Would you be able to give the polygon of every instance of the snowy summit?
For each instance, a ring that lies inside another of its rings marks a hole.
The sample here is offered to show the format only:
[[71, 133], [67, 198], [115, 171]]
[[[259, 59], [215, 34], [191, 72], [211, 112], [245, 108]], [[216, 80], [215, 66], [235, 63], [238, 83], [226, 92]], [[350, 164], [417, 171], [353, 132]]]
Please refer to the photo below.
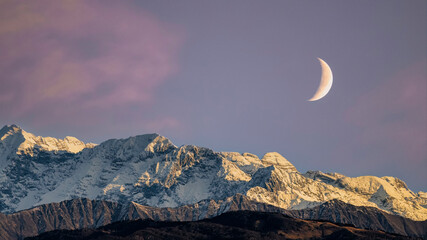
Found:
[[252, 200], [269, 204], [286, 209], [303, 209], [320, 205], [330, 200], [337, 199], [353, 205], [374, 207], [390, 213], [416, 220], [427, 220], [427, 201], [425, 193], [413, 193], [400, 178], [365, 176], [353, 178], [336, 173], [323, 173], [319, 171], [310, 171], [302, 175], [288, 160], [278, 153], [267, 153], [261, 158], [251, 153], [217, 152], [207, 148], [189, 145], [177, 147], [168, 139], [157, 134], [141, 135], [124, 139], [110, 139], [98, 145], [84, 143], [70, 136], [62, 140], [52, 138], [37, 137], [14, 125], [3, 127], [0, 131], [0, 190], [0, 212], [9, 213], [29, 208], [37, 205], [80, 197], [125, 202], [132, 201], [139, 204], [160, 207], [175, 207], [198, 202], [205, 199], [220, 200], [239, 194], [245, 195]]

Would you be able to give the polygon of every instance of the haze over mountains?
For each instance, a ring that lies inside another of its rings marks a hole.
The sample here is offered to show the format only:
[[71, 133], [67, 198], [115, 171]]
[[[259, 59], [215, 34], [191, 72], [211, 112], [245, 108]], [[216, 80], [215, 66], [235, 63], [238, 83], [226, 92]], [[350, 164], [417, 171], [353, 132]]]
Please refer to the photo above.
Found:
[[[267, 153], [261, 158], [250, 153], [216, 152], [207, 148], [189, 145], [178, 147], [165, 137], [155, 134], [141, 135], [124, 139], [110, 139], [98, 145], [84, 143], [73, 137], [62, 139], [36, 137], [13, 124], [0, 129], [0, 212], [9, 214], [43, 204], [81, 198], [112, 201], [124, 205], [131, 203], [155, 207], [178, 207], [206, 200], [222, 201], [240, 194], [250, 201], [271, 205], [280, 209], [301, 210], [318, 207], [332, 200], [361, 207], [369, 207], [417, 221], [425, 221], [427, 217], [427, 194], [423, 192], [413, 193], [402, 180], [392, 177], [384, 177], [364, 176], [352, 178], [336, 173], [323, 173], [319, 171], [310, 171], [302, 174], [286, 159], [278, 153]], [[297, 218], [305, 216], [296, 214]]]

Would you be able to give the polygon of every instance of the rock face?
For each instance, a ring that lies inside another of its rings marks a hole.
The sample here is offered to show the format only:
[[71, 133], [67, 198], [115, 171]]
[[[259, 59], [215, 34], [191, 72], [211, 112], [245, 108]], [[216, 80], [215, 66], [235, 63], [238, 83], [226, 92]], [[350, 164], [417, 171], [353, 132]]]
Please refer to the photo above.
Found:
[[237, 195], [223, 200], [205, 200], [197, 203], [176, 208], [158, 208], [132, 203], [122, 204], [100, 200], [76, 199], [42, 205], [34, 208], [7, 215], [0, 213], [0, 235], [4, 240], [20, 239], [31, 236], [35, 236], [44, 232], [62, 229], [68, 229], [97, 228], [118, 221], [142, 219], [149, 219], [157, 221], [195, 221], [214, 217], [229, 212], [247, 210], [251, 211], [280, 213], [301, 219], [324, 220], [342, 224], [350, 224], [356, 227], [388, 232], [410, 236], [427, 237], [427, 221], [419, 222], [386, 213], [375, 208], [353, 206], [336, 200], [328, 202], [314, 208], [301, 210], [287, 210], [263, 203], [255, 202], [242, 195]]
[[188, 239], [412, 239], [412, 238], [371, 230], [356, 229], [355, 227], [339, 225], [328, 222], [322, 222], [297, 219], [278, 213], [255, 212], [249, 211], [238, 211], [234, 212], [228, 212], [214, 218], [192, 222], [155, 222], [151, 220], [126, 221], [113, 224], [97, 229], [89, 229], [69, 231], [57, 231], [45, 233], [29, 239], [39, 240], [60, 239], [80, 239], [84, 240], [97, 239], [181, 239], [185, 240]]
[[287, 214], [296, 218], [309, 219], [324, 220], [342, 224], [349, 224], [365, 229], [370, 229], [394, 233], [410, 236], [416, 236], [426, 238], [427, 236], [427, 221], [414, 221], [395, 215], [389, 214], [376, 208], [372, 207], [355, 206], [338, 200], [333, 200], [309, 209], [295, 210], [289, 211]]
[[198, 202], [207, 199], [218, 201], [239, 194], [246, 195], [249, 199], [289, 210], [299, 210], [317, 206], [335, 199], [354, 205], [372, 207], [415, 220], [427, 220], [426, 202], [424, 193], [414, 194], [401, 180], [391, 177], [380, 177], [367, 176], [352, 178], [336, 173], [331, 174], [314, 171], [301, 174], [291, 163], [278, 153], [268, 153], [260, 159], [255, 155], [247, 153], [217, 152], [206, 148], [189, 145], [178, 147], [171, 143], [167, 138], [154, 134], [141, 135], [124, 139], [114, 139], [106, 141], [96, 146], [72, 140], [59, 140], [36, 137], [15, 126], [6, 126], [0, 130], [0, 212], [11, 213], [38, 205], [76, 198], [84, 198], [115, 201], [122, 204], [132, 201], [139, 204], [157, 207], [177, 207]]

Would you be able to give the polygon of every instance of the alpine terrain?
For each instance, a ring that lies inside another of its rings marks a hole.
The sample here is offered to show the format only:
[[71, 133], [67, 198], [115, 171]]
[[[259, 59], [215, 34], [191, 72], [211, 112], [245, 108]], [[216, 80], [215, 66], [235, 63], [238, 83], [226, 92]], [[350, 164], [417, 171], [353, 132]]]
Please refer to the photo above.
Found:
[[47, 137], [39, 137], [27, 132], [15, 125], [7, 125], [0, 130], [0, 212], [10, 214], [44, 204], [79, 198], [85, 198], [93, 200], [106, 200], [122, 204], [131, 203], [159, 208], [170, 207], [176, 208], [206, 200], [221, 201], [239, 194], [251, 201], [270, 205], [281, 209], [292, 210], [301, 210], [318, 207], [331, 201], [338, 201], [349, 206], [365, 207], [416, 221], [425, 221], [427, 217], [427, 194], [423, 192], [415, 193], [410, 190], [403, 181], [394, 177], [384, 177], [364, 176], [353, 178], [337, 173], [325, 173], [318, 171], [310, 171], [302, 174], [286, 159], [278, 153], [270, 152], [260, 158], [252, 153], [216, 152], [208, 148], [189, 145], [177, 147], [168, 139], [157, 134], [149, 134], [136, 136], [125, 139], [110, 139], [98, 145], [83, 142], [73, 137], [67, 137], [63, 140]]
[[[42, 233], [55, 230], [95, 229], [116, 222], [143, 219], [158, 221], [196, 221], [214, 217], [228, 212], [249, 211], [276, 213], [281, 213], [294, 218], [337, 223], [364, 229], [368, 229], [413, 237], [422, 237], [427, 238], [427, 221], [415, 221], [395, 215], [389, 214], [371, 207], [359, 207], [344, 203], [338, 200], [330, 201], [313, 208], [298, 210], [289, 210], [250, 200], [245, 196], [238, 194], [223, 200], [204, 200], [196, 203], [175, 208], [159, 208], [141, 205], [133, 202], [122, 204], [115, 202], [77, 198], [56, 203], [46, 204], [11, 214], [0, 214], [0, 235], [4, 240], [22, 239], [26, 237], [35, 236]], [[297, 231], [304, 229], [293, 229]]]
[[358, 229], [352, 226], [339, 225], [328, 222], [322, 222], [297, 219], [278, 213], [272, 213], [245, 211], [238, 211], [236, 212], [228, 212], [214, 218], [188, 222], [161, 222], [149, 220], [125, 221], [116, 223], [102, 227], [98, 229], [84, 229], [71, 231], [67, 230], [58, 230], [42, 234], [36, 237], [29, 238], [35, 240], [54, 240], [61, 239], [84, 240], [97, 239], [110, 240], [157, 239], [174, 240], [203, 239], [263, 239], [267, 240], [276, 239], [360, 239], [400, 239], [413, 239], [415, 238], [401, 236], [378, 231], [370, 230]]

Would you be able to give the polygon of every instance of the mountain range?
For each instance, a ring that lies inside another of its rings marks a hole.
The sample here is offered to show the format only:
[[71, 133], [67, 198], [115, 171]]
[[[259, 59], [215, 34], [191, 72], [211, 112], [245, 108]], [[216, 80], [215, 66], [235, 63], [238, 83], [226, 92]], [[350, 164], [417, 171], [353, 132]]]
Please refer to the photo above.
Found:
[[[308, 209], [315, 209], [335, 201], [334, 206], [339, 202], [349, 208], [354, 207], [367, 209], [371, 212], [377, 212], [423, 224], [424, 230], [427, 217], [427, 193], [423, 192], [413, 193], [402, 180], [394, 177], [384, 177], [364, 176], [353, 178], [337, 173], [325, 173], [318, 171], [299, 172], [288, 160], [278, 153], [267, 153], [262, 158], [250, 153], [216, 152], [208, 148], [189, 145], [177, 147], [168, 139], [157, 134], [149, 134], [120, 139], [112, 139], [99, 144], [85, 143], [73, 137], [62, 139], [35, 136], [14, 125], [6, 125], [0, 131], [0, 212], [7, 214], [2, 216], [12, 216], [38, 206], [75, 199], [86, 198], [92, 200], [110, 201], [120, 205], [138, 204], [140, 206], [177, 209], [204, 201], [220, 202], [240, 195], [252, 203], [263, 204], [288, 211], [298, 211], [295, 217], [312, 219], [303, 212]], [[421, 236], [426, 233], [421, 230], [413, 236]], [[405, 229], [394, 232], [408, 235]], [[202, 215], [192, 220], [203, 219], [209, 215]], [[212, 217], [225, 211], [217, 211]], [[317, 218], [322, 215], [317, 211]], [[371, 216], [378, 220], [378, 215]], [[348, 223], [354, 224], [354, 219]]]
[[225, 239], [264, 239], [268, 240], [275, 239], [349, 239], [382, 239], [386, 240], [393, 239], [417, 239], [412, 237], [407, 237], [400, 235], [371, 230], [359, 229], [353, 226], [336, 224], [330, 222], [296, 219], [279, 213], [270, 213], [254, 211], [235, 211], [228, 212], [210, 219], [206, 219], [195, 221], [176, 222], [172, 221], [154, 221], [149, 219], [117, 222], [97, 229], [59, 230], [52, 231], [28, 239], [35, 240], [55, 240], [59, 239], [78, 240], [95, 240], [99, 239], [108, 240], [158, 239], [173, 240], [204, 239], [208, 240]]
[[211, 218], [228, 212], [247, 211], [278, 213], [284, 214], [292, 218], [331, 222], [361, 228], [415, 237], [427, 237], [427, 221], [416, 221], [390, 214], [372, 207], [358, 207], [336, 200], [330, 201], [313, 208], [298, 210], [289, 210], [250, 200], [244, 195], [239, 194], [222, 200], [204, 200], [194, 204], [173, 208], [160, 208], [145, 206], [132, 202], [125, 204], [101, 200], [94, 200], [77, 198], [56, 203], [46, 204], [11, 214], [0, 214], [0, 235], [5, 239], [20, 239], [46, 232], [56, 230], [93, 229], [98, 228], [114, 222], [142, 219], [147, 219], [157, 221], [173, 221], [177, 222], [190, 221], [196, 221]]

